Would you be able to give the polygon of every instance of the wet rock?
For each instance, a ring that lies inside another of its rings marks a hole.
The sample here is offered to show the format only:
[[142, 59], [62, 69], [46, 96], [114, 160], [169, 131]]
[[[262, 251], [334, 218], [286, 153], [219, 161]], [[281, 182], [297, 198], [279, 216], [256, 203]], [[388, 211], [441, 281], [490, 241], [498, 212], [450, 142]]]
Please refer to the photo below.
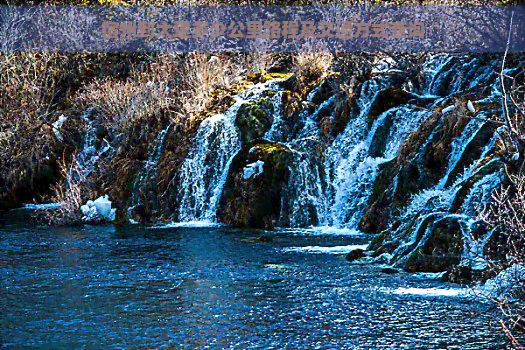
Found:
[[471, 139], [465, 149], [460, 158], [452, 170], [449, 176], [445, 185], [448, 186], [452, 185], [461, 173], [469, 166], [479, 159], [483, 151], [484, 146], [487, 145], [494, 134], [496, 127], [496, 123], [485, 123], [476, 133]]
[[416, 233], [415, 248], [402, 259], [400, 265], [406, 272], [439, 272], [446, 271], [460, 263], [461, 259], [463, 223], [457, 218], [453, 216], [447, 216], [441, 217], [437, 213], [436, 215], [427, 216], [424, 222], [420, 225]]
[[390, 274], [395, 274], [399, 273], [399, 270], [395, 268], [391, 267], [383, 267], [380, 271], [381, 273]]
[[[235, 157], [232, 163], [224, 190], [217, 211], [217, 215], [221, 222], [238, 227], [263, 228], [273, 228], [279, 217], [281, 202], [281, 194], [288, 181], [289, 173], [288, 164], [291, 158], [290, 149], [278, 143], [266, 142], [257, 142], [245, 146]], [[256, 175], [245, 177], [246, 166], [262, 162], [262, 171]]]
[[351, 116], [358, 115], [359, 111], [359, 107], [356, 99], [356, 95], [343, 92], [338, 92], [335, 97], [333, 104], [329, 106], [331, 114], [322, 116], [319, 119], [318, 125], [322, 135], [330, 138], [334, 138], [345, 130], [347, 124], [351, 117]]
[[461, 207], [464, 203], [466, 198], [476, 183], [481, 180], [486, 176], [490, 174], [494, 173], [502, 169], [503, 165], [501, 161], [496, 159], [490, 161], [486, 164], [480, 167], [475, 173], [475, 174], [463, 182], [460, 187], [455, 196], [451, 205], [451, 212], [457, 212]]
[[353, 250], [346, 255], [346, 260], [350, 262], [361, 259], [364, 255], [364, 250], [359, 248]]
[[470, 284], [473, 280], [473, 271], [471, 267], [465, 266], [454, 266], [442, 276], [442, 281], [447, 282], [462, 284]]
[[339, 91], [339, 86], [335, 77], [333, 77], [324, 80], [319, 87], [313, 96], [311, 102], [315, 105], [319, 105], [325, 101]]
[[293, 75], [280, 82], [279, 85], [281, 85], [282, 88], [288, 91], [295, 91], [298, 89], [299, 85], [300, 84], [297, 76], [295, 75]]
[[396, 106], [405, 104], [415, 96], [399, 88], [394, 87], [392, 88], [388, 88], [384, 90], [379, 91], [377, 95], [370, 108], [370, 111], [368, 115], [368, 122], [370, 126], [371, 126], [376, 118], [384, 112]]
[[386, 227], [390, 216], [392, 200], [390, 196], [391, 192], [386, 192], [392, 184], [393, 175], [396, 167], [396, 161], [395, 159], [389, 162], [381, 164], [379, 168], [380, 170], [378, 177], [376, 179], [372, 193], [369, 199], [370, 205], [360, 221], [360, 229], [366, 233], [377, 233]]
[[241, 141], [245, 144], [254, 141], [259, 138], [270, 128], [273, 121], [273, 113], [274, 111], [272, 103], [268, 97], [264, 97], [254, 102], [248, 102], [240, 106], [235, 121], [241, 133]]
[[483, 269], [474, 269], [468, 266], [453, 266], [444, 274], [441, 279], [444, 282], [448, 282], [467, 285], [476, 282], [485, 281], [495, 276], [498, 272], [494, 269], [489, 268]]

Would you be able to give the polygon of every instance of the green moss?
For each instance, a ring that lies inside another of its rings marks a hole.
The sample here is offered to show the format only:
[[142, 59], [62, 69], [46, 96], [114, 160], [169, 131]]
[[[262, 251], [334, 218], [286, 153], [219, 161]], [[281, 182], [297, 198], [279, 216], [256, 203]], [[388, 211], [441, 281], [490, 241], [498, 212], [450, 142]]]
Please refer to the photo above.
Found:
[[251, 155], [252, 159], [265, 160], [272, 158], [277, 163], [281, 163], [282, 158], [291, 151], [288, 148], [278, 143], [260, 143], [253, 146], [254, 151]]
[[253, 82], [249, 80], [243, 80], [233, 86], [232, 88], [233, 92], [238, 93], [240, 93], [244, 91], [250, 87], [253, 86]]
[[294, 73], [268, 73], [264, 71], [261, 71], [253, 73], [248, 73], [246, 76], [246, 80], [255, 83], [263, 83], [272, 80], [277, 79], [284, 80], [289, 78], [294, 75], [292, 74]]
[[270, 80], [277, 79], [286, 79], [292, 76], [294, 74], [292, 73], [266, 73], [268, 74], [263, 74], [260, 80], [262, 81], [260, 82], [266, 82]]
[[260, 153], [261, 152], [265, 152], [263, 153], [269, 154], [274, 152], [283, 151], [287, 151], [287, 149], [283, 146], [279, 144], [275, 143], [276, 144], [266, 144], [259, 146]]
[[241, 138], [244, 143], [250, 142], [259, 138], [268, 130], [271, 125], [273, 118], [273, 105], [268, 97], [262, 97], [255, 101], [251, 101], [244, 104], [240, 107], [236, 117], [236, 124], [241, 132]]

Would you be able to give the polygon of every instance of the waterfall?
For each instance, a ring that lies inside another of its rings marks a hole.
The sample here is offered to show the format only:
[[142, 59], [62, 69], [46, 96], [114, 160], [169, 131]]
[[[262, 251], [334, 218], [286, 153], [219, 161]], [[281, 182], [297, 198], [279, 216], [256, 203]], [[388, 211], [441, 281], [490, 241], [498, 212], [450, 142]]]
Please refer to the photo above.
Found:
[[[280, 133], [277, 138], [266, 137], [274, 141], [280, 141], [292, 151], [292, 162], [289, 166], [290, 172], [290, 178], [282, 202], [279, 226], [300, 227], [318, 224], [318, 213], [324, 204], [321, 199], [322, 188], [321, 179], [321, 160], [316, 151], [319, 142], [319, 129], [316, 123], [319, 113], [326, 108], [333, 106], [335, 95], [319, 105], [312, 114], [305, 110], [301, 111], [298, 118], [303, 126], [295, 136], [293, 133], [287, 134]], [[310, 103], [320, 88], [315, 88], [307, 97], [306, 101]], [[277, 118], [275, 122], [280, 124], [281, 120]]]
[[182, 180], [180, 186], [182, 193], [182, 197], [180, 202], [179, 221], [185, 222], [190, 221], [206, 221], [215, 222], [215, 213], [218, 201], [227, 176], [230, 163], [241, 145], [239, 136], [235, 126], [235, 117], [240, 104], [236, 104], [223, 114], [216, 115], [203, 121], [196, 134], [195, 145], [184, 162], [180, 173]]
[[[195, 136], [194, 144], [184, 162], [180, 171], [180, 189], [179, 193], [180, 205], [178, 216], [178, 222], [203, 222], [216, 223], [216, 211], [232, 160], [241, 147], [241, 140], [239, 132], [235, 123], [238, 110], [245, 103], [259, 99], [267, 91], [278, 91], [279, 87], [273, 82], [268, 82], [255, 85], [236, 97], [236, 101], [226, 112], [212, 116], [204, 120], [199, 127]], [[275, 104], [279, 96], [274, 96], [271, 102]]]
[[77, 169], [75, 171], [74, 178], [79, 181], [88, 177], [95, 168], [96, 164], [100, 158], [110, 150], [111, 146], [107, 140], [103, 139], [102, 142], [98, 140], [97, 134], [99, 133], [99, 129], [95, 121], [91, 116], [94, 110], [86, 110], [82, 115], [82, 119], [85, 123], [86, 127], [85, 133], [83, 134], [82, 145], [81, 149], [76, 158]]
[[164, 151], [166, 139], [173, 125], [169, 122], [168, 126], [158, 133], [154, 141], [152, 149], [148, 156], [148, 158], [142, 165], [136, 176], [133, 185], [131, 200], [131, 204], [127, 211], [127, 219], [132, 223], [137, 223], [133, 217], [133, 210], [143, 203], [142, 190], [152, 181], [156, 184], [155, 178], [158, 165], [158, 163]]
[[[283, 190], [278, 226], [291, 227], [327, 226], [337, 228], [356, 230], [367, 208], [382, 167], [396, 159], [403, 144], [409, 135], [420, 128], [438, 108], [445, 109], [437, 125], [442, 125], [447, 113], [455, 110], [455, 98], [463, 93], [473, 93], [479, 85], [491, 89], [490, 96], [475, 102], [479, 105], [492, 105], [498, 100], [500, 93], [491, 63], [480, 64], [479, 59], [440, 54], [430, 56], [422, 65], [419, 84], [406, 84], [411, 91], [403, 91], [422, 103], [410, 101], [387, 109], [376, 115], [371, 115], [371, 108], [381, 104], [380, 93], [391, 87], [391, 79], [386, 75], [377, 75], [362, 83], [357, 91], [355, 113], [349, 116], [345, 128], [333, 139], [326, 140], [319, 127], [321, 118], [334, 117], [336, 96], [329, 96], [316, 106], [312, 102], [321, 88], [312, 89], [301, 110], [293, 116], [293, 126], [284, 114], [282, 106], [282, 88], [273, 82], [255, 85], [236, 97], [235, 103], [225, 112], [205, 119], [198, 128], [193, 145], [181, 168], [178, 198], [180, 204], [178, 222], [217, 222], [216, 211], [232, 160], [243, 145], [236, 123], [237, 112], [242, 104], [257, 99], [267, 90], [273, 90], [272, 102], [274, 111], [272, 123], [262, 138], [285, 145], [291, 152], [289, 181]], [[481, 195], [497, 185], [500, 178], [499, 174], [479, 174], [485, 160], [493, 152], [497, 136], [493, 136], [485, 145], [472, 145], [487, 129], [487, 121], [493, 111], [483, 110], [476, 115], [480, 118], [469, 120], [459, 134], [452, 139], [443, 174], [434, 185], [413, 194], [400, 214], [400, 232], [409, 224], [419, 227], [428, 218], [441, 213], [437, 220], [461, 220], [467, 238], [472, 223], [473, 207]], [[433, 141], [437, 130], [435, 126], [422, 142], [422, 149]], [[469, 160], [469, 147], [475, 147], [481, 154], [475, 159]], [[452, 208], [461, 191], [464, 201], [453, 213]], [[410, 242], [416, 237], [400, 238], [407, 240], [400, 250], [414, 248]], [[399, 180], [397, 176], [392, 179], [395, 189]]]

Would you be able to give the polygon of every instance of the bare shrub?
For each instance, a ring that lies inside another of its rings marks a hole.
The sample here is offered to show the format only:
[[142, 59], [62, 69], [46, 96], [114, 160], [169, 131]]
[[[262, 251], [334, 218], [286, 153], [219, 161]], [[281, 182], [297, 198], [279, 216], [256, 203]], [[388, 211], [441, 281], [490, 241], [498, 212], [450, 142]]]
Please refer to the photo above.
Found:
[[230, 89], [235, 80], [241, 66], [228, 56], [197, 53], [180, 54], [164, 53], [150, 59], [146, 70], [134, 72], [129, 79], [119, 82], [106, 78], [97, 79], [90, 84], [84, 87], [78, 95], [79, 109], [94, 107], [103, 114], [104, 122], [111, 126], [117, 125], [121, 130], [137, 121], [159, 116], [160, 111], [169, 111], [172, 119], [188, 118], [203, 111], [210, 102], [213, 94], [217, 89]]
[[[28, 53], [26, 54], [0, 54], [0, 110], [2, 114], [0, 121], [0, 194], [0, 200], [6, 200], [20, 183], [24, 184], [23, 188], [29, 189], [24, 195], [29, 196], [35, 180], [52, 157], [52, 150], [56, 141], [48, 117], [53, 104], [52, 103], [60, 77], [62, 65], [58, 54], [50, 53]], [[21, 195], [12, 193], [14, 198]]]
[[[498, 230], [502, 238], [499, 243], [499, 249], [506, 252], [506, 259], [493, 265], [493, 269], [500, 271], [514, 265], [519, 266], [525, 264], [525, 174], [521, 173], [508, 175], [508, 182], [492, 193], [492, 202], [481, 211], [479, 218], [487, 224], [489, 228]], [[511, 286], [505, 280], [499, 287], [499, 294], [495, 300], [504, 318], [500, 321], [505, 333], [509, 338], [515, 348], [522, 348], [516, 337], [516, 332], [525, 332], [525, 276], [510, 276]]]
[[62, 225], [75, 223], [80, 221], [81, 217], [80, 207], [83, 203], [83, 199], [87, 196], [84, 195], [86, 180], [76, 161], [75, 155], [72, 160], [68, 165], [64, 157], [59, 163], [61, 175], [61, 181], [52, 186], [53, 196], [52, 198], [53, 202], [60, 204], [59, 210], [48, 212], [48, 219], [50, 223]]
[[319, 77], [323, 74], [327, 72], [331, 68], [333, 61], [333, 54], [325, 52], [301, 52], [294, 55], [294, 67], [298, 76], [307, 77], [305, 78]]

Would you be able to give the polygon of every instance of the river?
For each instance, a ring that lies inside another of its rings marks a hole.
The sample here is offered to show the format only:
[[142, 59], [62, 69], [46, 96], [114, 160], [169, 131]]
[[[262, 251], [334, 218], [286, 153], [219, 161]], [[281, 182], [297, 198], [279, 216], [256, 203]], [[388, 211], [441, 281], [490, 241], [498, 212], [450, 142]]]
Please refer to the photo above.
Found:
[[12, 212], [0, 222], [0, 344], [6, 349], [229, 349], [263, 348], [268, 349], [472, 349], [504, 348], [506, 343], [498, 325], [495, 311], [490, 306], [471, 298], [467, 290], [455, 285], [443, 283], [429, 275], [401, 273], [392, 275], [381, 273], [378, 264], [352, 264], [346, 261], [344, 252], [356, 245], [366, 245], [371, 237], [354, 233], [304, 230], [253, 231], [223, 228], [146, 227], [132, 226], [118, 229], [112, 226], [48, 227], [17, 219], [17, 212]]

